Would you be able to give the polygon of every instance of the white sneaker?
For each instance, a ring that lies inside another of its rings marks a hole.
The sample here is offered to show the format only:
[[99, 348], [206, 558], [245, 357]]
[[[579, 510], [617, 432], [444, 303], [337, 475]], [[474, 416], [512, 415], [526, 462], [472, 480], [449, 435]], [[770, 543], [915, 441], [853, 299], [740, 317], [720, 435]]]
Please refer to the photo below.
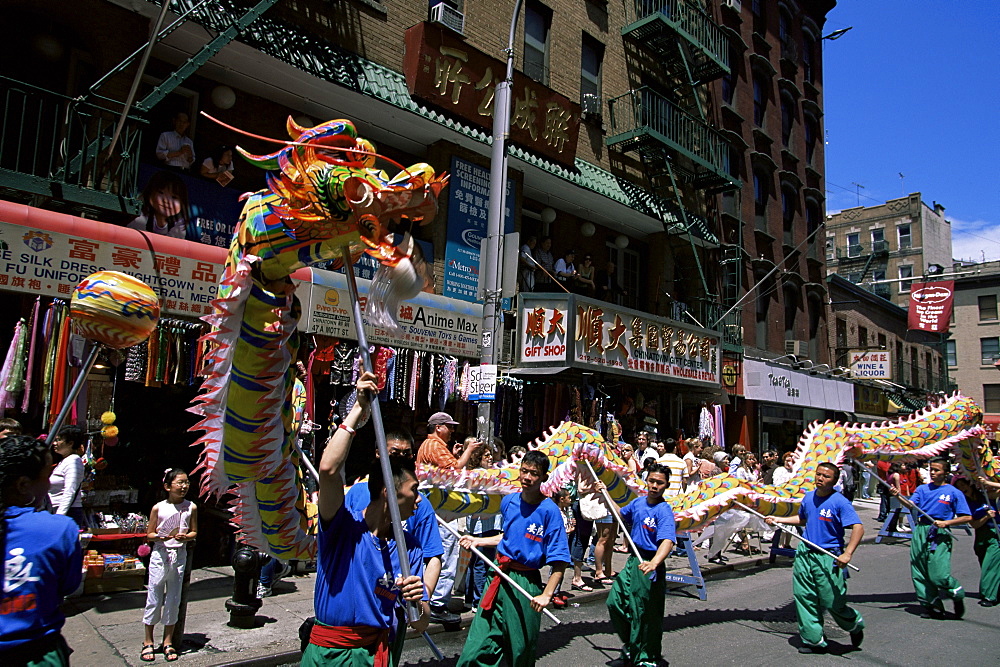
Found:
[[256, 595], [257, 599], [261, 599], [272, 596], [272, 590], [270, 587], [266, 587], [261, 584], [258, 584]]
[[276, 581], [282, 579], [291, 574], [293, 568], [291, 564], [286, 561], [279, 561], [279, 565], [277, 570], [274, 575], [273, 580]]

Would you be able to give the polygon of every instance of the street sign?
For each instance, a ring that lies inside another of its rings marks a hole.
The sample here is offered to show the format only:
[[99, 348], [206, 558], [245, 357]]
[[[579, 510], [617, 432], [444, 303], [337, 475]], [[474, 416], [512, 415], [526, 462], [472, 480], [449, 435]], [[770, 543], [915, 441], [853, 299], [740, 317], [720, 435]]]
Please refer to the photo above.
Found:
[[470, 367], [470, 382], [468, 400], [473, 402], [494, 401], [496, 396], [497, 372], [498, 367], [494, 364]]

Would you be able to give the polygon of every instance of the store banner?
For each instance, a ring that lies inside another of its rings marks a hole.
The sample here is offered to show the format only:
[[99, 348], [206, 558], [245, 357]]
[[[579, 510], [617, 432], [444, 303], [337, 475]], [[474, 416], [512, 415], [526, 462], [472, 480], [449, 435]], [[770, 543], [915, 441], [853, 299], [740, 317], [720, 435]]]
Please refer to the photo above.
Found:
[[[370, 326], [365, 330], [370, 343], [396, 346], [463, 357], [480, 357], [479, 345], [483, 306], [428, 293], [422, 293], [413, 299], [402, 303], [397, 314], [401, 331], [391, 332]], [[310, 333], [352, 340], [357, 340], [346, 275], [319, 269], [308, 269], [312, 277], [296, 281], [296, 290], [303, 307], [304, 314], [299, 323], [299, 329]], [[370, 284], [369, 280], [357, 279], [363, 309]]]
[[721, 355], [719, 333], [576, 295], [536, 297], [529, 294], [521, 294], [522, 307], [519, 322], [519, 367], [552, 365], [555, 361], [586, 370], [598, 370], [662, 381], [670, 381], [716, 388], [721, 386]]
[[833, 411], [855, 412], [855, 408], [853, 384], [848, 381], [814, 375], [792, 369], [786, 366], [758, 360], [745, 359], [743, 364], [744, 378], [744, 398], [751, 400], [756, 400], [790, 406], [815, 408]]
[[849, 352], [849, 366], [851, 373], [851, 377], [857, 378], [872, 379], [893, 380], [892, 352], [888, 350], [874, 350], [852, 349]]
[[[489, 170], [457, 157], [452, 156], [449, 186], [443, 296], [476, 302], [480, 267], [480, 245], [487, 232], [490, 191], [490, 177]], [[514, 182], [508, 178], [504, 214], [503, 234], [513, 231]]]
[[0, 290], [19, 292], [69, 299], [76, 286], [91, 273], [104, 270], [118, 271], [133, 276], [149, 285], [162, 299], [163, 314], [198, 317], [211, 312], [211, 300], [215, 297], [227, 250], [143, 232], [100, 222], [4, 202], [0, 208]]
[[953, 307], [954, 289], [954, 281], [941, 281], [932, 283], [913, 283], [911, 287], [908, 315], [908, 329], [942, 333], [949, 331]]

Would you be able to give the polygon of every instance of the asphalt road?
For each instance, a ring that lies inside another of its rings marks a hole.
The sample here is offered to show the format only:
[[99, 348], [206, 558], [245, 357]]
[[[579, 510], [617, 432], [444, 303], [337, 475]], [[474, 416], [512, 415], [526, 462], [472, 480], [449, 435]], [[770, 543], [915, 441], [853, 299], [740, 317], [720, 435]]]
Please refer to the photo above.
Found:
[[[711, 579], [706, 603], [680, 589], [668, 595], [663, 640], [664, 657], [674, 666], [715, 664], [770, 665], [793, 664], [842, 665], [846, 663], [890, 665], [950, 664], [955, 665], [1000, 664], [1000, 607], [984, 608], [978, 605], [979, 566], [972, 549], [972, 538], [962, 533], [957, 541], [952, 570], [967, 591], [965, 620], [921, 620], [909, 575], [908, 542], [863, 544], [853, 561], [862, 571], [852, 574], [848, 587], [850, 600], [867, 621], [866, 639], [860, 651], [852, 649], [848, 635], [827, 618], [827, 637], [832, 649], [829, 655], [799, 655], [795, 613], [791, 597], [791, 564], [787, 559], [778, 559], [786, 564], [732, 572]], [[603, 665], [618, 655], [619, 642], [611, 627], [603, 600], [557, 611], [561, 624], [557, 626], [544, 617], [536, 662], [539, 666], [586, 667]], [[442, 663], [435, 661], [421, 640], [408, 640], [402, 662], [411, 665], [455, 665], [467, 633], [463, 631], [433, 635], [446, 660]], [[878, 529], [868, 523], [869, 531]]]

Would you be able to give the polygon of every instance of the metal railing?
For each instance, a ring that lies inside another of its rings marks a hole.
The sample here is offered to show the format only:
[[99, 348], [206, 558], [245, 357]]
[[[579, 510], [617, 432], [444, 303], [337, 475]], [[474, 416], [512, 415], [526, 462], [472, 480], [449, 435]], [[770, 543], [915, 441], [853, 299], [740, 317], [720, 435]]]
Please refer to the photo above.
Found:
[[633, 6], [635, 13], [634, 21], [640, 21], [654, 15], [661, 16], [676, 29], [684, 32], [697, 45], [726, 67], [730, 68], [728, 42], [721, 28], [702, 10], [686, 0], [635, 0]]
[[733, 309], [723, 320], [716, 325], [722, 315], [728, 310], [727, 306], [709, 299], [696, 298], [688, 302], [675, 301], [671, 305], [668, 315], [671, 319], [688, 324], [702, 325], [705, 329], [710, 329], [721, 332], [723, 343], [734, 346], [743, 346], [742, 314], [740, 308]]
[[107, 151], [121, 112], [101, 107], [4, 77], [0, 77], [0, 95], [4, 101], [0, 123], [0, 185], [32, 193], [51, 196], [57, 185], [77, 186], [62, 191], [62, 199], [98, 206], [105, 202], [109, 208], [121, 209], [120, 198], [133, 199], [136, 195], [136, 179], [138, 171], [138, 156], [144, 120], [131, 116], [127, 118], [114, 153], [109, 155]]
[[696, 117], [684, 111], [650, 88], [643, 87], [609, 100], [609, 143], [613, 143], [616, 135], [647, 133], [654, 135], [657, 139], [678, 148], [699, 159], [721, 174], [726, 174], [726, 161], [729, 145], [718, 132]]

